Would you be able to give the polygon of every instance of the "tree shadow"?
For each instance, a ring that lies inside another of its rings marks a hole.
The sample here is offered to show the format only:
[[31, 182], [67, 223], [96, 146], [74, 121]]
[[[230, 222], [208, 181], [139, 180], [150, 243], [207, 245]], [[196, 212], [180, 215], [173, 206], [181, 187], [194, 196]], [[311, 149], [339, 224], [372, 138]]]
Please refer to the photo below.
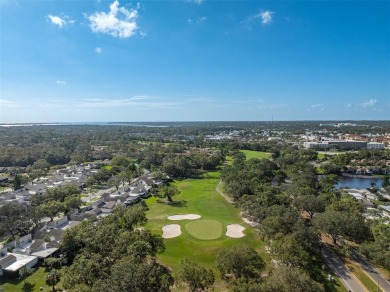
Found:
[[184, 200], [170, 201], [172, 202], [168, 201], [159, 199], [158, 198], [157, 203], [162, 204], [168, 205], [174, 207], [185, 207], [187, 206], [187, 202], [188, 201]]
[[185, 200], [182, 200], [178, 201], [168, 202], [168, 206], [169, 205], [173, 207], [187, 207], [187, 201]]
[[22, 291], [25, 292], [30, 292], [34, 290], [35, 284], [35, 283], [24, 282], [24, 284], [22, 288]]

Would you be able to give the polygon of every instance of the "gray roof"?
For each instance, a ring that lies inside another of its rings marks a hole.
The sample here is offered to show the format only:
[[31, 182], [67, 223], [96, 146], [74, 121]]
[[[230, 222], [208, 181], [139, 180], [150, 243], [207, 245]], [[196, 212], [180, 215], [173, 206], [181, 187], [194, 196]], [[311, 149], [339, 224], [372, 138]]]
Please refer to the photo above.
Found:
[[33, 250], [37, 250], [45, 243], [44, 240], [40, 239], [36, 240], [35, 240], [29, 248], [31, 249], [29, 250], [35, 251]]
[[108, 201], [110, 202], [105, 202], [107, 203], [103, 206], [102, 207], [102, 208], [111, 209], [115, 206], [116, 202], [117, 201]]
[[5, 266], [11, 263], [16, 261], [17, 260], [15, 256], [13, 255], [8, 255], [6, 256], [0, 260], [0, 266]]

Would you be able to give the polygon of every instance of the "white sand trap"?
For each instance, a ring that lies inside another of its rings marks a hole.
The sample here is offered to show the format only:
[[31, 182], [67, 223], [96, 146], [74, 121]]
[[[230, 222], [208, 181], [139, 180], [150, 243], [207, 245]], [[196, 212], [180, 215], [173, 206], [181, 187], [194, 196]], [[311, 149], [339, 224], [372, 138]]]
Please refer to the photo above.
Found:
[[226, 236], [234, 238], [240, 238], [245, 236], [245, 234], [243, 232], [246, 228], [238, 224], [232, 224], [227, 226]]
[[164, 238], [171, 238], [178, 237], [181, 233], [181, 228], [179, 224], [169, 224], [171, 225], [167, 225], [162, 228], [163, 233], [162, 236]]
[[193, 220], [201, 218], [201, 216], [196, 214], [183, 214], [181, 215], [176, 215], [168, 216], [168, 219], [171, 220]]

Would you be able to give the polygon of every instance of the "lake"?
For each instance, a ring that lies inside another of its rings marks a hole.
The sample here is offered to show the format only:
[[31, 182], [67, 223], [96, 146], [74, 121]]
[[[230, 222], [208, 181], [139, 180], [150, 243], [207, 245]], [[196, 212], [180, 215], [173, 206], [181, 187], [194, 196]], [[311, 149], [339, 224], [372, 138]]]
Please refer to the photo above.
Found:
[[376, 187], [382, 187], [383, 178], [371, 177], [353, 177], [341, 176], [338, 183], [336, 184], [335, 188], [337, 189], [344, 188], [348, 187], [349, 188], [363, 189], [372, 187], [371, 186], [370, 184], [372, 180], [376, 182]]

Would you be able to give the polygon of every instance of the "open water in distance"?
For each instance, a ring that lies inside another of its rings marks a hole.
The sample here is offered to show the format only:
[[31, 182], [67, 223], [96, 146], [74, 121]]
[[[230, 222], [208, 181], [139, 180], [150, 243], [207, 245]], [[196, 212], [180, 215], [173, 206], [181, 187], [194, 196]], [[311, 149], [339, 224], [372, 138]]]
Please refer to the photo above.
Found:
[[371, 188], [371, 181], [373, 181], [377, 184], [375, 186], [380, 188], [382, 185], [383, 180], [382, 178], [372, 177], [357, 177], [355, 176], [351, 177], [345, 176], [341, 176], [338, 183], [337, 183], [335, 187], [336, 189], [345, 188], [349, 188], [362, 189]]

